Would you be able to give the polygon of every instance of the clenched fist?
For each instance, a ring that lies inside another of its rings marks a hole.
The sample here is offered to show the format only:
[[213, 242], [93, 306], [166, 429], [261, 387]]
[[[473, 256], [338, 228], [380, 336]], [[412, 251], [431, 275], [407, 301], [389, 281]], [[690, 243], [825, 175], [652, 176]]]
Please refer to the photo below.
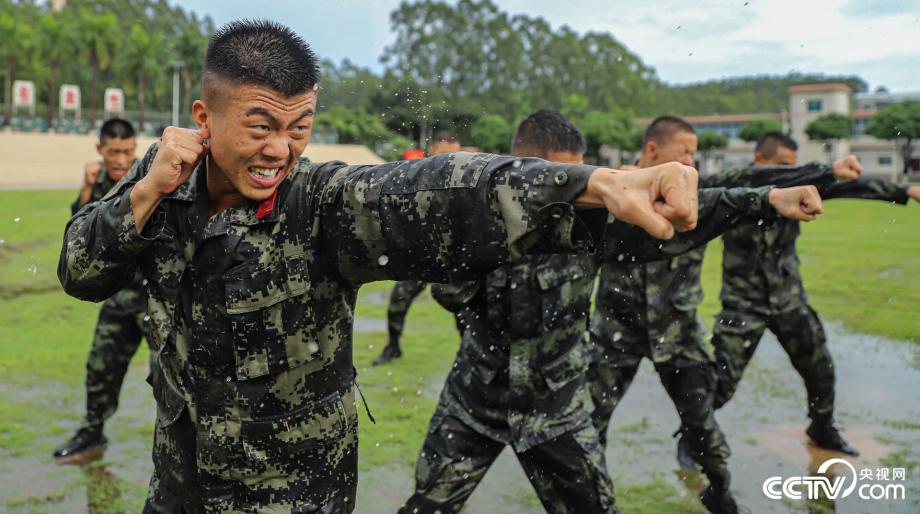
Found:
[[778, 213], [785, 217], [802, 221], [813, 221], [819, 214], [823, 213], [823, 206], [821, 198], [815, 186], [808, 185], [788, 188], [774, 188], [769, 193], [769, 202], [776, 209]]
[[84, 166], [83, 170], [84, 174], [84, 180], [83, 187], [91, 189], [96, 182], [102, 169], [102, 164], [97, 161], [88, 161]]
[[183, 183], [187, 181], [192, 172], [208, 152], [208, 148], [204, 141], [209, 135], [206, 130], [198, 130], [169, 127], [164, 130], [160, 145], [148, 172], [144, 179], [152, 190], [163, 196], [170, 194]]
[[857, 179], [860, 175], [862, 171], [862, 167], [857, 158], [857, 157], [852, 154], [837, 160], [833, 164], [833, 172], [836, 178], [840, 179], [849, 180]]

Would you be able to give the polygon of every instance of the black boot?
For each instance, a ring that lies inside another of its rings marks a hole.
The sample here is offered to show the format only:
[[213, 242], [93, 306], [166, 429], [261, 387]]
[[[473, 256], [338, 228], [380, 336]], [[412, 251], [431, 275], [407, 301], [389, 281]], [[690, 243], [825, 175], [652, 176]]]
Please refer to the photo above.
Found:
[[373, 365], [378, 365], [386, 363], [394, 359], [399, 358], [403, 355], [398, 344], [392, 344], [392, 343], [385, 346], [381, 354], [373, 360]]
[[701, 467], [696, 460], [697, 454], [692, 448], [686, 435], [682, 434], [678, 435], [677, 450], [677, 459], [678, 465], [682, 468], [696, 471], [700, 471]]
[[739, 514], [750, 513], [750, 510], [743, 506], [738, 505], [729, 491], [725, 490], [717, 490], [710, 486], [699, 493], [700, 501], [708, 511], [714, 514]]
[[858, 456], [859, 452], [844, 440], [830, 418], [814, 418], [805, 432], [811, 439], [816, 446], [826, 449], [847, 454], [853, 456]]
[[101, 428], [81, 428], [74, 437], [54, 450], [53, 455], [57, 464], [84, 464], [98, 460], [102, 458], [107, 444], [107, 440]]

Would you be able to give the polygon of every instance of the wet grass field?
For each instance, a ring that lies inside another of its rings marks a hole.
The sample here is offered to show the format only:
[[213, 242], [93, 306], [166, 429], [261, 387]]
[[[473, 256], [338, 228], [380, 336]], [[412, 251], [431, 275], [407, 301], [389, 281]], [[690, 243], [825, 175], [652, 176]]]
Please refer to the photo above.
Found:
[[[855, 467], [906, 467], [908, 491], [906, 500], [862, 502], [848, 498], [836, 504], [768, 501], [760, 487], [766, 476], [807, 474], [810, 465], [830, 457], [806, 446], [804, 392], [800, 381], [772, 336], [764, 339], [736, 399], [718, 415], [734, 452], [730, 462], [738, 499], [758, 512], [920, 512], [920, 264], [920, 205], [892, 206], [879, 202], [836, 200], [826, 204], [827, 212], [820, 221], [805, 226], [800, 245], [805, 280], [813, 305], [827, 322], [831, 348], [837, 364], [839, 417], [847, 438], [863, 452]], [[73, 191], [0, 192], [0, 433], [0, 512], [139, 512], [152, 466], [149, 457], [154, 407], [145, 379], [147, 352], [143, 349], [134, 359], [117, 413], [107, 426], [110, 447], [103, 462], [84, 468], [54, 466], [50, 451], [74, 432], [82, 416], [84, 367], [99, 306], [71, 299], [62, 293], [54, 272]], [[386, 342], [384, 319], [389, 282], [362, 287], [354, 340], [359, 379], [378, 424], [374, 425], [361, 413], [359, 513], [392, 513], [411, 492], [414, 462], [444, 378], [452, 362], [458, 339], [451, 317], [424, 294], [410, 312], [404, 343], [405, 357], [390, 365], [376, 368], [369, 364]], [[608, 459], [622, 512], [703, 512], [694, 494], [702, 483], [700, 477], [678, 473], [673, 459], [677, 416], [647, 362], [614, 417]], [[543, 511], [512, 454], [505, 452], [469, 501], [468, 513], [539, 512]], [[718, 309], [721, 247], [715, 242], [707, 254], [704, 276], [706, 298], [700, 315], [709, 324]]]

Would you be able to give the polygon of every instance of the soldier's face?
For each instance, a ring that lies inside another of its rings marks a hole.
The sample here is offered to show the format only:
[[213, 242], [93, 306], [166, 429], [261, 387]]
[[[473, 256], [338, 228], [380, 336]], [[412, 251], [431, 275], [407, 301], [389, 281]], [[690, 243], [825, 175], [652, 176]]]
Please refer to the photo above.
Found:
[[132, 165], [136, 157], [136, 148], [137, 146], [135, 138], [120, 139], [114, 138], [109, 138], [103, 143], [97, 144], [97, 150], [103, 160], [108, 176], [112, 181], [117, 182], [125, 175]]
[[698, 143], [697, 135], [684, 131], [678, 131], [673, 134], [665, 141], [661, 143], [654, 141], [650, 141], [646, 144], [640, 166], [643, 167], [653, 166], [670, 162], [675, 161], [688, 166], [694, 166]]
[[432, 143], [429, 152], [429, 156], [434, 156], [445, 153], [452, 153], [460, 151], [460, 143], [455, 141], [454, 142], [444, 141], [437, 141]]
[[203, 103], [196, 113], [197, 124], [210, 130], [210, 166], [218, 168], [235, 191], [227, 190], [228, 194], [237, 193], [247, 198], [258, 201], [268, 199], [291, 170], [307, 145], [312, 132], [316, 101], [316, 92], [312, 91], [288, 97], [266, 87], [251, 85], [225, 85], [211, 102], [211, 107]]
[[760, 153], [755, 153], [754, 164], [765, 165], [783, 165], [794, 166], [797, 162], [797, 151], [782, 146], [778, 146], [776, 151], [773, 156], [766, 158]]

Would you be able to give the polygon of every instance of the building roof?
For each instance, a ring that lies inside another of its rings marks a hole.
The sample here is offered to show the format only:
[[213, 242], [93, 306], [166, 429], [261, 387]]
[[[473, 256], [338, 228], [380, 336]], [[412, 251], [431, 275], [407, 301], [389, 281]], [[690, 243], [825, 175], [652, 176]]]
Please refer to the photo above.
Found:
[[[757, 114], [740, 114], [718, 115], [684, 116], [680, 118], [692, 125], [718, 124], [721, 123], [741, 123], [756, 119], [770, 119], [783, 120], [783, 113], [759, 113]], [[655, 118], [638, 118], [634, 121], [639, 125], [648, 126]]]
[[840, 92], [851, 93], [852, 89], [845, 83], [824, 83], [822, 84], [803, 84], [790, 86], [787, 90], [788, 94], [808, 93], [829, 92]]

